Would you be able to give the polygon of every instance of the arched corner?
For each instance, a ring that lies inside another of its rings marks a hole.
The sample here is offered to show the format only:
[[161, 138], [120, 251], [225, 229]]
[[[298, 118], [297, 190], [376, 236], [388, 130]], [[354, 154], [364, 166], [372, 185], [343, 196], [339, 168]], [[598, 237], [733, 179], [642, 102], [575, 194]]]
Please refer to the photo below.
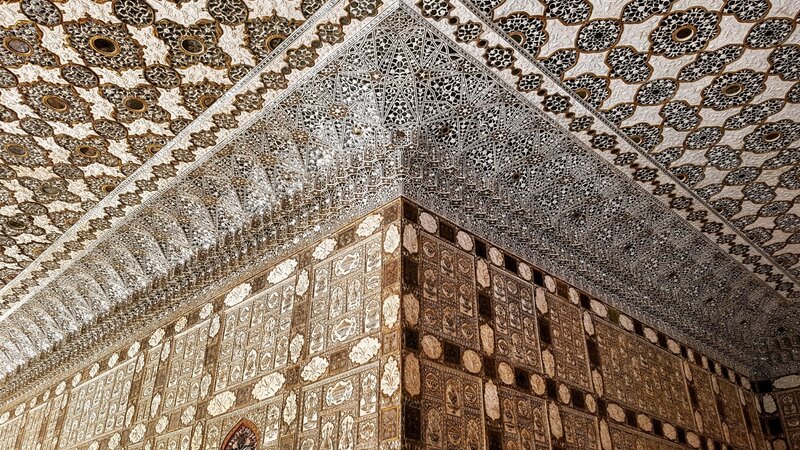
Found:
[[258, 428], [252, 421], [243, 418], [229, 431], [224, 440], [220, 450], [259, 450], [260, 436]]

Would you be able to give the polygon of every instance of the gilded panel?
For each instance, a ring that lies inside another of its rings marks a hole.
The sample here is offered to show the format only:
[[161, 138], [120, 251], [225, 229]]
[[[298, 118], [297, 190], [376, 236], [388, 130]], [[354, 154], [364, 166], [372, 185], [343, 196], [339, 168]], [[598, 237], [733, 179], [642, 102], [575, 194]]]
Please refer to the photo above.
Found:
[[[155, 384], [162, 352], [162, 345], [159, 344], [146, 351], [146, 362], [143, 369], [144, 373], [140, 387], [138, 407], [136, 413], [137, 421], [145, 421], [154, 416], [158, 413], [158, 403], [160, 403], [161, 393], [156, 398]], [[153, 401], [158, 398], [158, 402]]]
[[498, 360], [504, 360], [515, 366], [522, 367], [541, 373], [541, 356], [537, 332], [536, 315], [534, 305], [534, 291], [531, 285], [518, 278], [496, 269], [492, 267], [491, 274], [495, 344], [495, 352]]
[[722, 439], [723, 435], [721, 425], [716, 407], [716, 401], [711, 382], [711, 375], [706, 371], [695, 365], [689, 364], [693, 382], [693, 386], [696, 398], [693, 402], [697, 427], [705, 433], [718, 439]]
[[560, 413], [564, 436], [565, 445], [564, 450], [587, 450], [600, 448], [600, 443], [598, 429], [598, 421], [595, 416], [567, 408], [561, 408]]
[[58, 427], [59, 422], [59, 418], [63, 417], [64, 409], [67, 405], [67, 394], [61, 394], [59, 395], [55, 395], [50, 401], [50, 410], [46, 420], [44, 435], [43, 449], [48, 450], [55, 450], [57, 447], [57, 443], [60, 430]]
[[133, 361], [128, 361], [79, 386], [72, 391], [66, 413], [66, 418], [60, 439], [59, 446], [63, 448], [82, 443], [119, 429], [123, 426], [127, 409], [128, 397], [135, 365]]
[[234, 387], [259, 375], [286, 366], [289, 356], [289, 344], [293, 305], [295, 300], [293, 277], [226, 311], [223, 332], [217, 360], [217, 373], [215, 387], [215, 392]]
[[21, 448], [26, 449], [35, 449], [39, 445], [43, 444], [40, 439], [40, 434], [43, 424], [47, 418], [49, 410], [49, 403], [44, 403], [29, 410], [26, 415], [25, 425], [22, 431]]
[[4, 424], [0, 425], [0, 448], [7, 449], [15, 448], [18, 436], [22, 426], [22, 418], [18, 416], [10, 420]]
[[484, 444], [482, 385], [480, 378], [422, 359], [420, 372], [422, 401], [422, 412], [421, 425], [423, 446], [430, 449], [482, 448]]
[[745, 399], [745, 404], [746, 424], [749, 431], [750, 429], [752, 448], [755, 450], [766, 450], [766, 442], [760, 422], [760, 416], [756, 405], [757, 401], [754, 394], [747, 392], [742, 392]]
[[728, 431], [729, 442], [735, 446], [747, 448], [750, 447], [748, 433], [743, 414], [742, 405], [738, 389], [738, 387], [727, 381], [717, 378], [717, 382], [719, 387], [719, 397], [720, 401], [719, 405], [721, 417]]
[[498, 392], [503, 433], [503, 448], [520, 448], [542, 450], [547, 450], [550, 440], [546, 405], [545, 401], [509, 388], [499, 387]]
[[601, 369], [607, 398], [620, 402], [682, 426], [693, 427], [694, 423], [680, 359], [644, 342], [639, 338], [602, 321], [596, 321], [595, 327], [601, 362]]
[[177, 335], [173, 338], [172, 351], [169, 360], [169, 369], [164, 391], [162, 411], [165, 413], [197, 401], [200, 396], [200, 385], [204, 372], [204, 365], [206, 345], [208, 337], [209, 327], [208, 321], [204, 321], [188, 330]]
[[419, 271], [421, 330], [427, 331], [466, 348], [478, 349], [478, 320], [476, 306], [474, 258], [463, 251], [420, 231], [419, 238], [420, 255], [419, 260]]
[[363, 449], [378, 447], [379, 377], [379, 368], [376, 362], [304, 387], [301, 391], [303, 402], [299, 438], [299, 448], [304, 450]]
[[589, 372], [589, 365], [582, 320], [581, 312], [578, 307], [548, 295], [547, 300], [549, 309], [550, 337], [555, 360], [555, 374], [557, 379], [576, 385], [587, 390], [592, 390], [592, 385]]
[[786, 436], [790, 444], [791, 448], [796, 449], [800, 448], [800, 390], [781, 392], [775, 394], [776, 399], [785, 430]]
[[[281, 440], [281, 435], [286, 434], [287, 424], [282, 414], [285, 395], [278, 395], [250, 407], [236, 410], [230, 413], [208, 420], [205, 426], [205, 440], [203, 444], [203, 450], [219, 450], [227, 434], [240, 420], [245, 419], [255, 424], [261, 433], [261, 444], [263, 450], [276, 450], [281, 448], [281, 443], [293, 442], [291, 438]], [[202, 428], [198, 431], [203, 432]]]
[[684, 449], [685, 447], [641, 433], [614, 426], [610, 426], [610, 433], [611, 439], [614, 450], [673, 450]]

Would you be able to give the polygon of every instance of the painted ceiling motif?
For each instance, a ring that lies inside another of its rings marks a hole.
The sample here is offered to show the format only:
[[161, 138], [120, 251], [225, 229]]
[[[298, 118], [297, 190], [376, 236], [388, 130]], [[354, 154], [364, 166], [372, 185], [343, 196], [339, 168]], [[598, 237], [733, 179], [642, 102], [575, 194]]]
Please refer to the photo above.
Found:
[[[80, 328], [147, 297], [152, 288], [182, 290], [223, 270], [203, 264], [212, 252], [235, 260], [264, 245], [275, 253], [402, 193], [447, 213], [592, 292], [612, 300], [744, 372], [764, 376], [800, 369], [799, 295], [800, 211], [795, 205], [797, 157], [800, 48], [796, 25], [800, 3], [787, 1], [668, 2], [511, 1], [405, 0], [151, 2], [132, 0], [108, 2], [35, 0], [0, 5], [0, 120], [0, 315], [0, 377], [38, 356], [95, 341], [97, 335]], [[251, 242], [241, 237], [264, 226], [269, 232]], [[47, 360], [40, 358], [30, 372], [39, 375]]]

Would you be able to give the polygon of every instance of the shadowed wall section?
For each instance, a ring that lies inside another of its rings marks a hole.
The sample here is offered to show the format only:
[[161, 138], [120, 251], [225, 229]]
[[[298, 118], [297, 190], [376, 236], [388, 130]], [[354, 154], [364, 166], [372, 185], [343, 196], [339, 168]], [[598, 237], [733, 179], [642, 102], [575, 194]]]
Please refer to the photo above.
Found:
[[759, 415], [758, 400], [746, 378], [600, 300], [594, 298], [418, 206], [406, 202], [403, 212], [404, 412], [404, 436], [410, 448], [567, 449], [632, 449], [715, 448], [767, 449]]
[[[327, 237], [278, 260], [246, 278], [232, 281], [219, 295], [182, 308], [165, 321], [135, 334], [77, 372], [56, 375], [49, 388], [5, 409], [0, 415], [0, 448], [168, 450], [239, 449], [256, 439], [258, 449], [391, 449], [408, 448], [511, 449], [676, 449], [681, 448], [767, 450], [758, 400], [748, 379], [651, 327], [407, 200], [394, 201]], [[778, 449], [787, 442], [784, 432], [772, 435]]]

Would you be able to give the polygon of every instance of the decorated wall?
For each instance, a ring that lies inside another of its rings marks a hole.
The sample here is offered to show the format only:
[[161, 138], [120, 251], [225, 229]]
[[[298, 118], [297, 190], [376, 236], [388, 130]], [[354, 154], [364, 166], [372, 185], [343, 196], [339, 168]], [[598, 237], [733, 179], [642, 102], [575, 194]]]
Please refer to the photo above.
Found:
[[0, 449], [35, 449], [218, 450], [229, 437], [231, 449], [242, 448], [248, 440], [256, 436], [259, 449], [400, 448], [400, 362], [399, 279], [400, 233], [397, 203], [383, 208], [315, 244], [281, 260], [250, 279], [238, 280], [229, 291], [179, 314], [167, 323], [159, 324], [73, 374], [57, 382], [51, 388], [0, 414]]
[[755, 387], [762, 395], [762, 399], [765, 427], [767, 434], [772, 442], [775, 450], [796, 449], [800, 448], [800, 373], [786, 376], [773, 380], [759, 382]]
[[233, 280], [219, 295], [179, 309], [165, 323], [156, 323], [72, 373], [54, 379], [50, 388], [0, 410], [0, 448], [165, 450], [268, 449], [456, 448], [461, 449], [656, 449], [689, 448], [756, 450], [791, 448], [785, 434], [765, 436], [759, 396], [749, 379], [605, 302], [541, 270], [430, 211], [407, 201], [392, 203], [242, 279]]
[[566, 449], [623, 449], [628, 450], [694, 448], [764, 449], [768, 447], [760, 424], [758, 400], [748, 379], [613, 307], [540, 270], [426, 210], [408, 203], [403, 212], [404, 428], [404, 437], [411, 448]]

